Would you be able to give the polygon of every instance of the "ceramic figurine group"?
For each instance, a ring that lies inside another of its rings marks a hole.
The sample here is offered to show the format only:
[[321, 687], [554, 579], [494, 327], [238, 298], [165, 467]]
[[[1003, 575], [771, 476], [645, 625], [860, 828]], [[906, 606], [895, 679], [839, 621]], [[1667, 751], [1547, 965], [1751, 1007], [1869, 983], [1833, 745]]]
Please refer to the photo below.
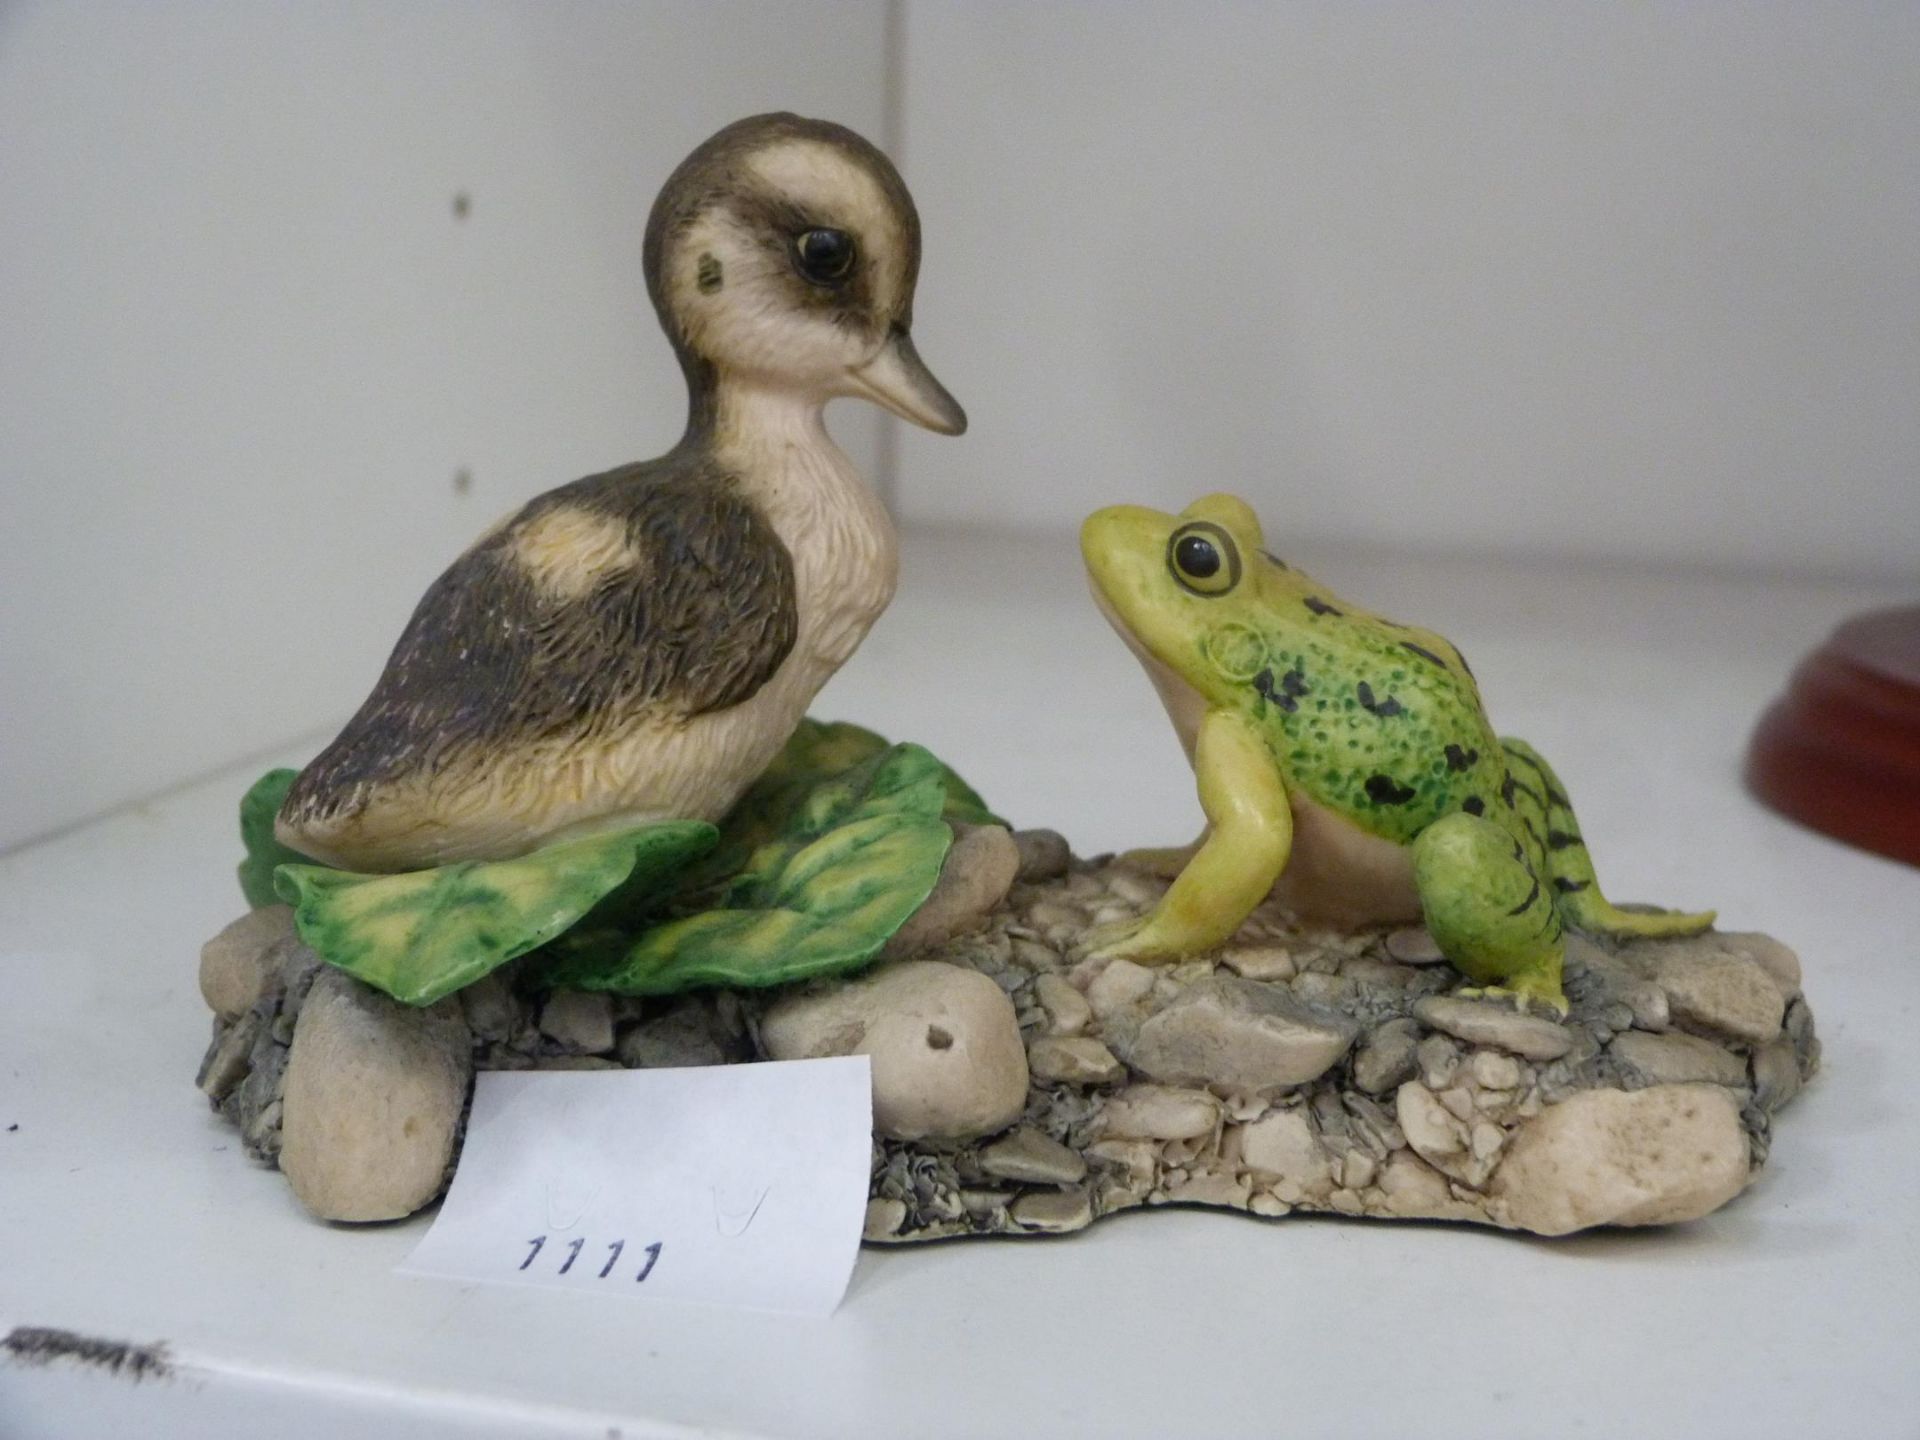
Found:
[[[287, 789], [273, 828], [284, 849], [346, 872], [398, 872], [543, 854], [577, 861], [567, 842], [722, 820], [794, 736], [815, 693], [856, 648], [894, 593], [898, 543], [884, 508], [825, 430], [821, 411], [833, 396], [860, 395], [927, 429], [959, 435], [966, 416], [917, 356], [909, 332], [920, 245], [918, 215], [898, 172], [873, 145], [838, 125], [773, 114], [731, 124], [692, 153], [661, 190], [644, 237], [647, 288], [688, 381], [689, 425], [670, 453], [547, 491], [484, 534], [427, 591], [360, 712]], [[1219, 947], [1277, 886], [1299, 911], [1359, 924], [1424, 920], [1449, 961], [1477, 984], [1560, 1009], [1564, 925], [1633, 936], [1696, 933], [1712, 916], [1625, 914], [1603, 899], [1563, 787], [1533, 749], [1493, 735], [1465, 658], [1442, 637], [1384, 619], [1335, 596], [1270, 553], [1249, 505], [1217, 494], [1175, 517], [1131, 506], [1103, 510], [1086, 521], [1081, 544], [1103, 610], [1146, 667], [1194, 766], [1208, 831], [1192, 848], [1129, 857], [1174, 881], [1149, 918], [1091, 938], [1095, 955], [1161, 962]]]
[[[1076, 1186], [1096, 1152], [1109, 1189], [1006, 1200], [970, 1233], [1030, 1229], [1182, 1192], [1234, 1095], [1286, 1106], [1258, 1124], [1288, 1135], [1365, 1122], [1372, 1156], [1264, 1193], [1271, 1214], [1298, 1203], [1456, 1217], [1463, 1184], [1486, 1203], [1471, 1216], [1549, 1231], [1521, 1201], [1485, 1188], [1503, 1144], [1564, 1086], [1690, 1085], [1705, 1041], [1668, 1035], [1668, 994], [1616, 958], [1622, 941], [1679, 944], [1710, 929], [1713, 915], [1616, 909], [1602, 894], [1566, 788], [1535, 749], [1492, 730], [1468, 661], [1448, 640], [1344, 600], [1276, 556], [1247, 502], [1212, 494], [1177, 515], [1115, 505], [1086, 520], [1080, 544], [1099, 607], [1145, 668], [1192, 763], [1207, 829], [1193, 845], [1080, 863], [1051, 832], [1009, 833], [958, 775], [922, 748], [806, 717], [810, 703], [892, 599], [897, 539], [885, 509], [822, 425], [829, 399], [857, 395], [943, 435], [965, 430], [964, 412], [916, 355], [910, 327], [921, 240], [913, 201], [888, 158], [846, 128], [778, 113], [734, 123], [694, 150], [660, 191], [644, 236], [646, 286], [687, 380], [690, 419], [669, 453], [542, 493], [479, 537], [426, 592], [361, 710], [308, 767], [265, 776], [242, 802], [243, 888], [256, 908], [278, 901], [312, 968], [402, 1011], [460, 994], [471, 1033], [517, 1067], [574, 1046], [580, 1027], [551, 1020], [551, 995], [752, 994], [806, 979], [858, 987], [875, 964], [994, 921], [993, 942], [968, 959], [994, 1042], [969, 1048], [962, 1023], [918, 1024], [904, 1085], [917, 1115], [941, 1110], [950, 1067], [992, 1051], [1008, 1056], [992, 1100], [948, 1140], [980, 1139], [1081, 1086], [1107, 1087], [1099, 1130], [1068, 1105], [1051, 1136], [1020, 1129], [996, 1142], [1016, 1178]], [[241, 1054], [253, 985], [226, 1008], [202, 1086], [254, 1118], [277, 1115], [268, 1089], [246, 1101]], [[1711, 1110], [1726, 1174], [1663, 1209], [1626, 1201], [1614, 1216], [1703, 1213], [1746, 1183], [1748, 1146], [1737, 1108]], [[1799, 991], [1769, 990], [1758, 948], [1738, 961], [1771, 1010], [1753, 1022], [1699, 1012], [1699, 1025], [1736, 1045], [1777, 1047]], [[1250, 1110], [1205, 1199], [1254, 1208], [1260, 1131]], [[914, 1224], [946, 1234], [997, 1163], [983, 1150]], [[1261, 944], [1279, 913], [1311, 926], [1318, 973]], [[743, 1025], [738, 1004], [710, 1044], [742, 1059], [793, 1025]], [[1720, 1055], [1715, 1083], [1767, 1091], [1758, 1048]], [[677, 1040], [647, 1034], [618, 1063], [704, 1063]], [[1809, 1020], [1768, 1073], [1799, 1080], [1815, 1063]], [[334, 1219], [402, 1213], [430, 1197], [440, 1161], [428, 1159], [423, 1189]], [[1464, 1045], [1491, 1046], [1455, 1100], [1438, 1101]], [[962, 852], [985, 881], [961, 921], [950, 896]], [[1647, 975], [1722, 960], [1643, 947]], [[1404, 1164], [1379, 1139], [1397, 1086]], [[612, 1002], [596, 996], [599, 1056], [613, 1048]], [[1431, 954], [1383, 944], [1419, 925]]]

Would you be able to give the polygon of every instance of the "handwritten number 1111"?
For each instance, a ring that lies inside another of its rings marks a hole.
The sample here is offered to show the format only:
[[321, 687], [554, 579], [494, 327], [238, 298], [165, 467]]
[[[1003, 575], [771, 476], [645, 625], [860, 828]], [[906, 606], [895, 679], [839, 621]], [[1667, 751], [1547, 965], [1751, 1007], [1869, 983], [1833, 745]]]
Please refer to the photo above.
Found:
[[[662, 1242], [654, 1242], [645, 1247], [646, 1259], [635, 1276], [636, 1283], [646, 1281], [658, 1262], [663, 1246]], [[586, 1245], [586, 1237], [577, 1237], [566, 1244], [567, 1255], [556, 1272], [562, 1276], [569, 1273]], [[604, 1280], [610, 1276], [625, 1247], [624, 1238], [609, 1244], [609, 1253], [596, 1278]], [[528, 1270], [549, 1239], [545, 1234], [529, 1241], [530, 1251], [517, 1268], [522, 1271]]]

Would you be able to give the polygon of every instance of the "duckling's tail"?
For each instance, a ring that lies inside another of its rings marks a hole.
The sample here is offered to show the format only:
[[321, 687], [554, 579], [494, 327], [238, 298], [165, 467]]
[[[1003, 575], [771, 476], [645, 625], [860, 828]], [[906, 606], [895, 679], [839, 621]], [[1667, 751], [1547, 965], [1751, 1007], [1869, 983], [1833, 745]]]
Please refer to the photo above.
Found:
[[1698, 934], [1712, 927], [1717, 913], [1647, 912], [1620, 910], [1603, 895], [1566, 791], [1546, 761], [1524, 741], [1504, 737], [1501, 742], [1515, 786], [1532, 800], [1532, 790], [1538, 786], [1538, 800], [1545, 813], [1545, 871], [1563, 919], [1580, 930], [1621, 937], [1658, 938]]

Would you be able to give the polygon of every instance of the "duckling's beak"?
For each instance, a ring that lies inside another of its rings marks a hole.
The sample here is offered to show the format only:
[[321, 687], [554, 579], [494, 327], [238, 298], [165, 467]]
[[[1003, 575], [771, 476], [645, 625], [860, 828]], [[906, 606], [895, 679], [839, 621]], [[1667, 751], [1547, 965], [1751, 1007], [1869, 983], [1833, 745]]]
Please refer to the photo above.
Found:
[[957, 436], [965, 431], [968, 419], [960, 405], [932, 374], [919, 357], [906, 328], [895, 325], [887, 341], [873, 358], [848, 372], [855, 393], [865, 396], [902, 418], [938, 433]]

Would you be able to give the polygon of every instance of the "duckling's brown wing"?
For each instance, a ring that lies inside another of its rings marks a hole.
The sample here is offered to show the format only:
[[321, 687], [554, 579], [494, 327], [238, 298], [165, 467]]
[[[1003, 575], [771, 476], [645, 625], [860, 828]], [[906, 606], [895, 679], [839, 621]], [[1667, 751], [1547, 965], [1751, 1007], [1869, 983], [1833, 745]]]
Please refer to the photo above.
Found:
[[794, 645], [798, 618], [791, 558], [778, 535], [725, 474], [704, 461], [671, 458], [583, 479], [539, 497], [459, 559], [426, 591], [371, 695], [337, 738], [298, 776], [280, 815], [292, 830], [355, 812], [380, 785], [406, 777], [431, 777], [460, 762], [505, 758], [523, 744], [561, 734], [587, 744], [617, 735], [644, 714], [696, 715], [742, 703], [771, 678]]

